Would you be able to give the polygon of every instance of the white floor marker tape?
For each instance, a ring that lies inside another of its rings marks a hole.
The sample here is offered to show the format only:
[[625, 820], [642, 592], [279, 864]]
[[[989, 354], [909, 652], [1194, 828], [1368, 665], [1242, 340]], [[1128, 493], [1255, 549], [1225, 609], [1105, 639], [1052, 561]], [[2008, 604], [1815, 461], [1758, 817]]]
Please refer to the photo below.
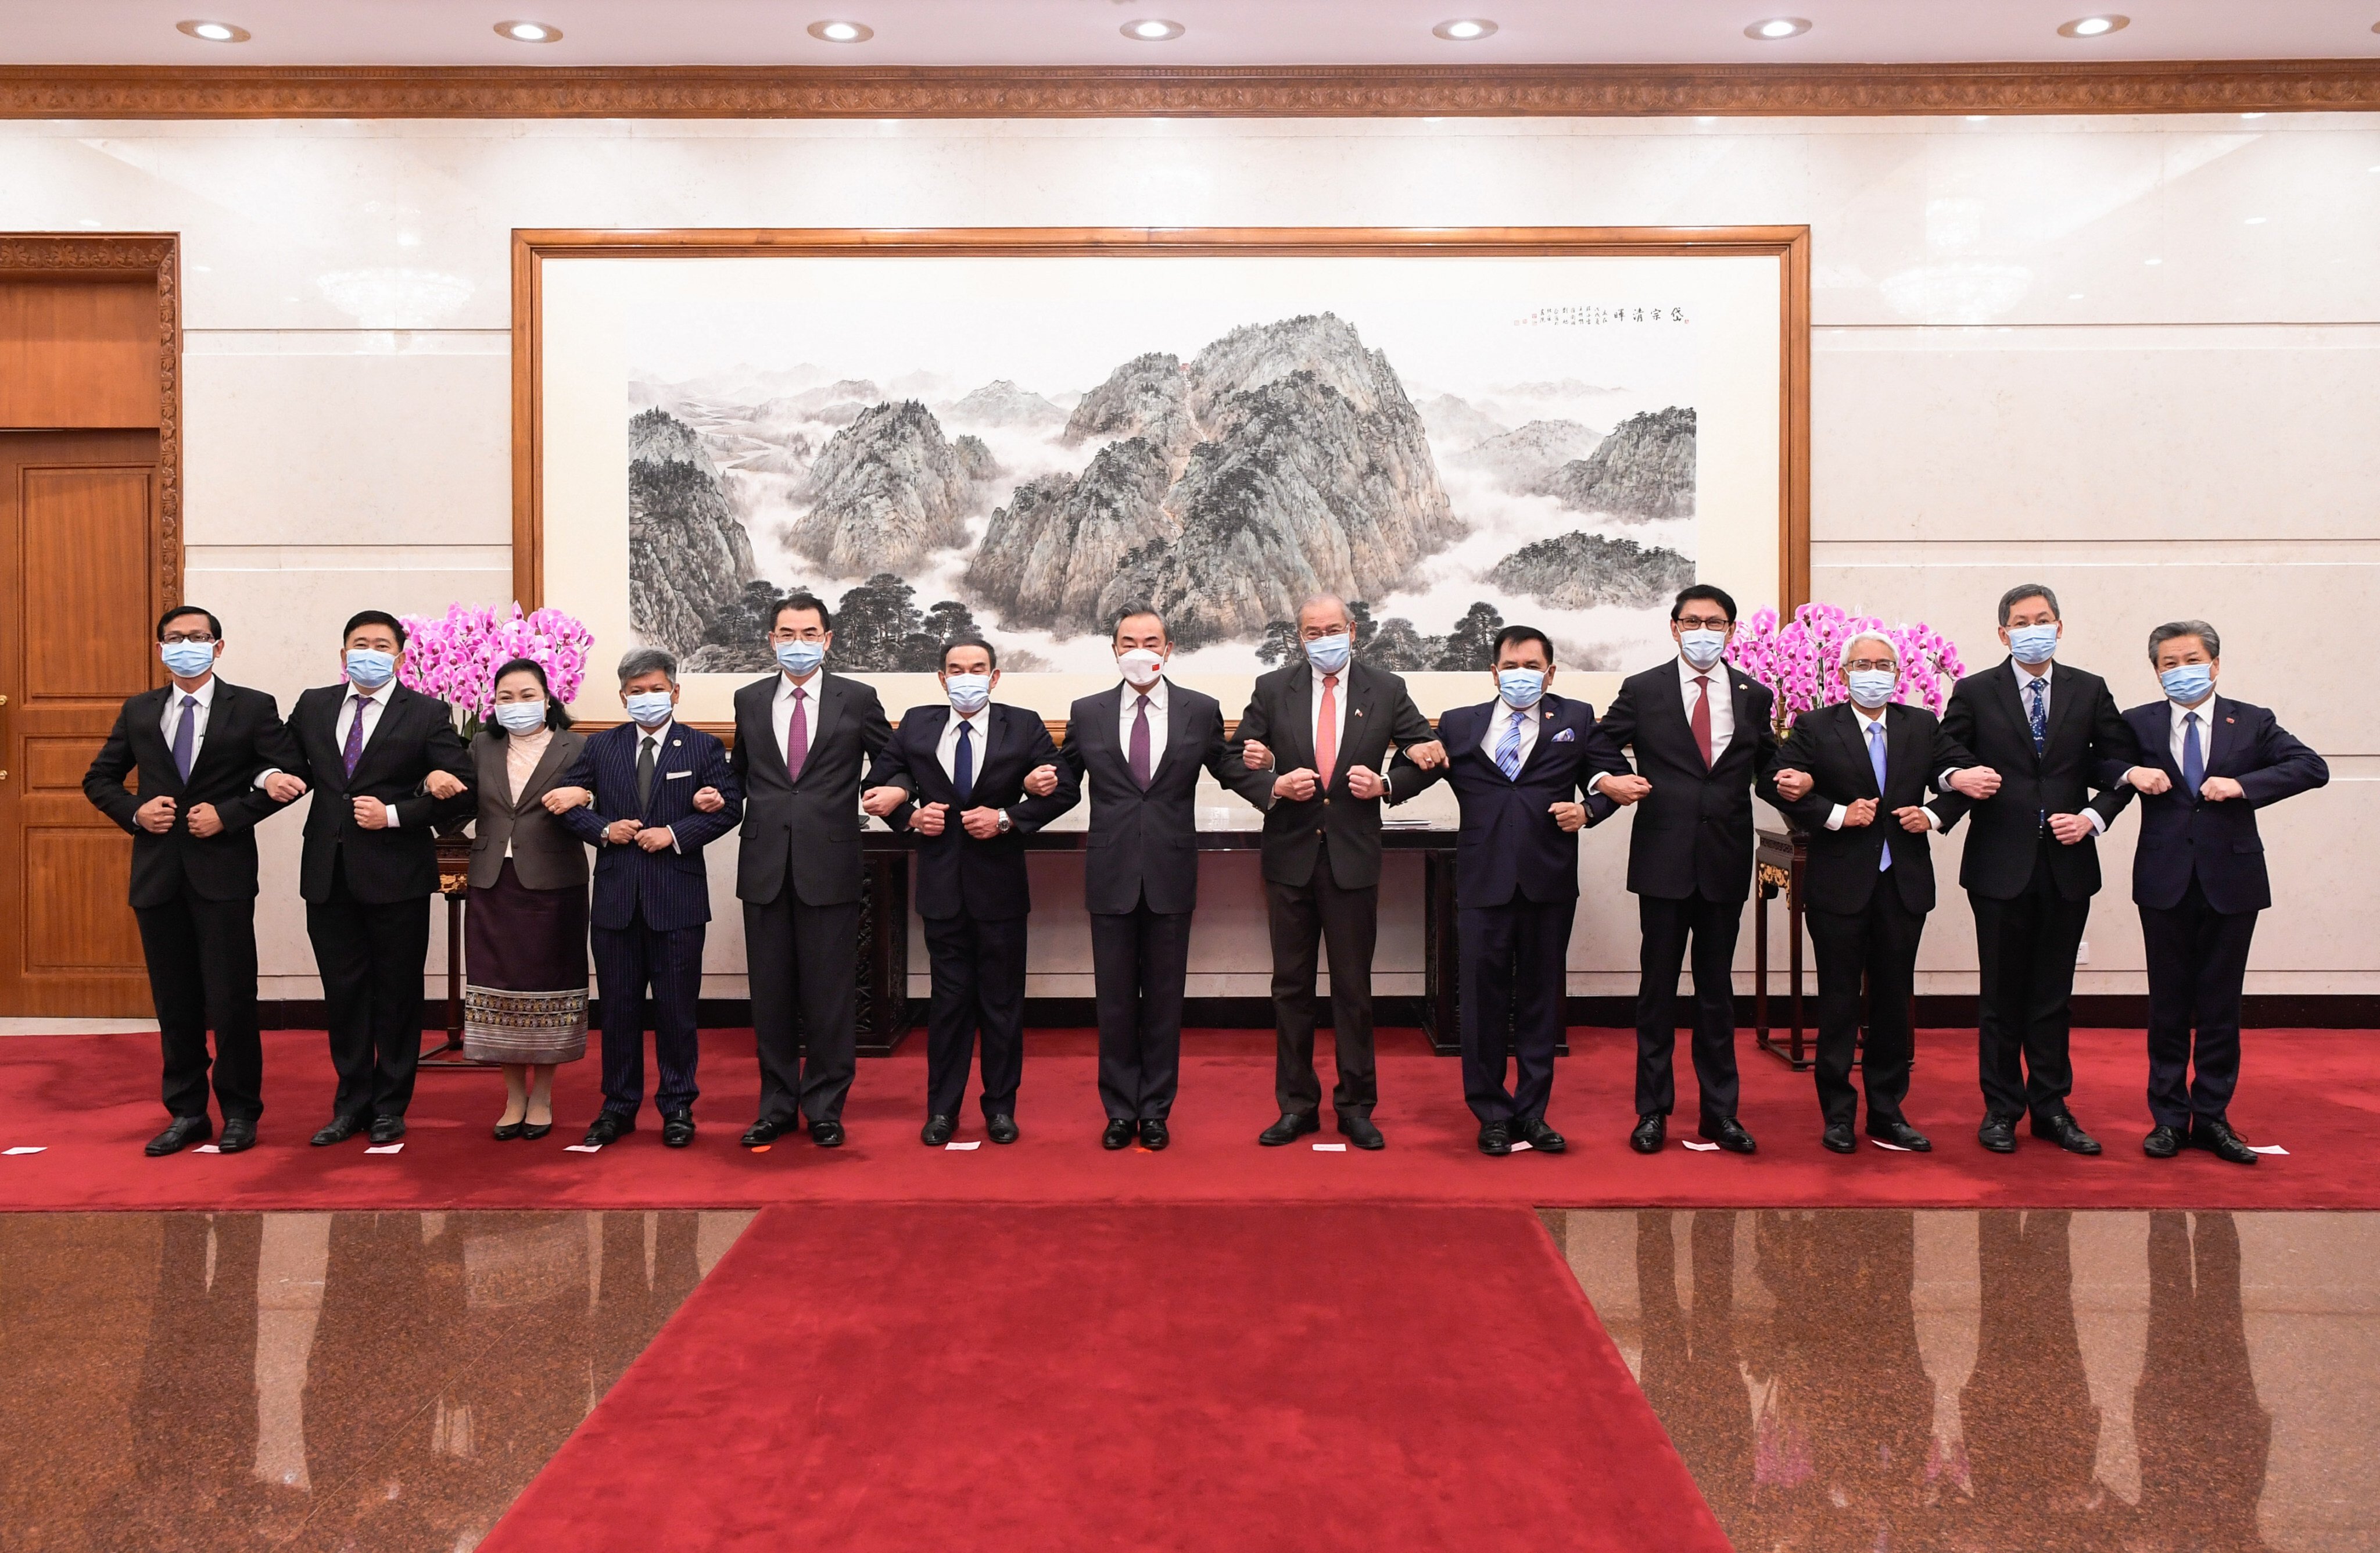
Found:
[[1311, 1146], [1317, 1152], [1345, 1152], [1348, 1145], [1343, 1143], [1317, 1143]]
[[392, 1155], [401, 1152], [404, 1146], [403, 1143], [395, 1143], [386, 1145], [368, 1146], [364, 1152], [370, 1155]]
[[1893, 1144], [1879, 1139], [1871, 1137], [1869, 1141], [1880, 1148], [1894, 1152], [1914, 1152], [1900, 1145]]
[[2285, 1147], [2276, 1144], [2268, 1145], [2250, 1145], [2251, 1152], [2262, 1155], [2287, 1156], [2289, 1152]]
[[589, 1144], [583, 1143], [565, 1145], [565, 1152], [592, 1153], [601, 1152], [604, 1144]]
[[218, 1154], [222, 1152], [218, 1144], [211, 1143], [205, 1143], [198, 1146], [193, 1152], [200, 1154]]
[[952, 1142], [944, 1144], [945, 1152], [963, 1152], [978, 1150], [981, 1145], [980, 1140], [965, 1142]]
[[1697, 1142], [1690, 1140], [1681, 1140], [1683, 1147], [1695, 1152], [1718, 1152], [1721, 1146], [1718, 1143], [1706, 1142]]
[[19, 1156], [35, 1155], [45, 1152], [45, 1146], [34, 1146], [19, 1145], [6, 1148], [4, 1152], [7, 1156]]
[[1513, 1141], [1510, 1146], [1512, 1152], [1524, 1152], [1533, 1150], [1533, 1145], [1525, 1141]]

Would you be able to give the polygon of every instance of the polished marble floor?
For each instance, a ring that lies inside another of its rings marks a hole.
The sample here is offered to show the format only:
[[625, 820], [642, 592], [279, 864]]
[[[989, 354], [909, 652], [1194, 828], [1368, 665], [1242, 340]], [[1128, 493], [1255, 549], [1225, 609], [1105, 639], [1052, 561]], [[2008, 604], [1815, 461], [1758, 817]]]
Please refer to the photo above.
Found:
[[0, 1545], [15, 1553], [282, 1547], [339, 1553], [440, 1553], [471, 1548], [745, 1228], [749, 1213], [391, 1213], [0, 1215]]
[[1548, 1227], [1737, 1547], [1748, 1550], [2112, 1550], [2116, 1553], [2346, 1553], [2380, 1548], [2380, 1215], [2079, 1212], [1685, 1211], [1548, 1211]]

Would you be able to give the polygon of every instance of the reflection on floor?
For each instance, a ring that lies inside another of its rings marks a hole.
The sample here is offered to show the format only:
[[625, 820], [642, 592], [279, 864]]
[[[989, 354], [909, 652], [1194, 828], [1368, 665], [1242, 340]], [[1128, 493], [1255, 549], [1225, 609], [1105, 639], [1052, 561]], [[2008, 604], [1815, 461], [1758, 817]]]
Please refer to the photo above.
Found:
[[2380, 1548], [2380, 1214], [1548, 1211], [1547, 1224], [1730, 1536], [1742, 1549], [2120, 1549], [2132, 1553], [2314, 1553]]
[[299, 1547], [394, 1553], [471, 1548], [744, 1229], [749, 1213], [408, 1213], [5, 1215], [0, 1217], [0, 1539], [11, 1550]]

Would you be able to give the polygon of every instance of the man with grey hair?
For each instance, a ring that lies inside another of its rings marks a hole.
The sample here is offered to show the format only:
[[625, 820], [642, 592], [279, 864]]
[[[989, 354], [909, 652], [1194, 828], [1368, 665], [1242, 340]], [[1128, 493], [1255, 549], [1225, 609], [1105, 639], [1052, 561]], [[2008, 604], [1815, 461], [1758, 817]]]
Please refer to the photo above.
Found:
[[2134, 859], [2132, 895], [2143, 923], [2149, 987], [2147, 1099], [2153, 1123], [2143, 1148], [2150, 1157], [2171, 1158], [2182, 1146], [2199, 1147], [2234, 1164], [2254, 1165], [2259, 1157], [2228, 1121], [2228, 1108], [2239, 1074], [2243, 977], [2258, 911], [2272, 903], [2264, 847], [2255, 815], [2259, 808], [2326, 784], [2329, 771], [2321, 756], [2283, 730], [2270, 710], [2216, 694], [2220, 643], [2216, 629], [2201, 619], [2159, 625], [2148, 637], [2148, 655], [2164, 694], [2124, 714], [2138, 741], [2140, 760], [2116, 776], [2126, 795], [2141, 794], [2142, 829]]
[[735, 828], [741, 813], [741, 793], [720, 740], [674, 720], [680, 692], [675, 657], [657, 646], [628, 651], [619, 664], [619, 693], [629, 720], [589, 738], [565, 783], [589, 792], [591, 801], [562, 816], [571, 832], [597, 849], [589, 931], [601, 999], [603, 1106], [584, 1136], [586, 1145], [601, 1147], [634, 1131], [644, 1092], [644, 1035], [648, 989], [659, 1077], [655, 1098], [665, 1145], [683, 1148], [693, 1141], [698, 1058], [697, 1013], [710, 899], [703, 848]]

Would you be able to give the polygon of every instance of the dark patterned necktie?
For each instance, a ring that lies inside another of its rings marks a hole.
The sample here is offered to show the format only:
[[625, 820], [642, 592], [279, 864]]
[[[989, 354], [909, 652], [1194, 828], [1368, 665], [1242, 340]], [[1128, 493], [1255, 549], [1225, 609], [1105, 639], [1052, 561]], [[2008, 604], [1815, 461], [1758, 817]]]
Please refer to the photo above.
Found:
[[364, 721], [367, 698], [359, 694], [349, 696], [349, 705], [352, 715], [343, 751], [344, 770], [346, 776], [352, 779], [363, 749], [365, 735]]

